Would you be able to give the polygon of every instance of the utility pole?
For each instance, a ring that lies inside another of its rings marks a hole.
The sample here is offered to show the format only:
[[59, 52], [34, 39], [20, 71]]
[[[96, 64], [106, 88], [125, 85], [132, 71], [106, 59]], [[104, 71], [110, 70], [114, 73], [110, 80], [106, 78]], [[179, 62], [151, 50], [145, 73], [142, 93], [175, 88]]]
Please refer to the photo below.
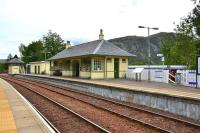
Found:
[[149, 34], [150, 36], [150, 29], [157, 30], [159, 30], [159, 28], [154, 28], [156, 27], [152, 28], [143, 26], [138, 26], [138, 28], [144, 28], [148, 29], [148, 81], [152, 80], [151, 79], [150, 76], [151, 78], [150, 72], [151, 58], [151, 50], [150, 39]]

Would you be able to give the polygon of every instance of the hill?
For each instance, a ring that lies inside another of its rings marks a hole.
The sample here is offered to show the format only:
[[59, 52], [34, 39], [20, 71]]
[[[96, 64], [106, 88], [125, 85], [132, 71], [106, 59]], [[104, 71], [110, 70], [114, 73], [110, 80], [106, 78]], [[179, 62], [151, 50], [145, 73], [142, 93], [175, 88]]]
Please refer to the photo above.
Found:
[[6, 63], [6, 59], [0, 59], [0, 64], [2, 64]]
[[[125, 36], [127, 37], [123, 37], [111, 39], [109, 41], [113, 43], [119, 47], [131, 53], [136, 55], [136, 57], [130, 57], [129, 62], [129, 64], [147, 64], [148, 62], [148, 39], [147, 37], [137, 36]], [[161, 63], [161, 61], [160, 57], [157, 57], [157, 54], [160, 53], [161, 41], [161, 40], [164, 36], [168, 34], [172, 34], [173, 33], [159, 32], [161, 33], [154, 34], [150, 36], [151, 52], [151, 64], [157, 64]]]

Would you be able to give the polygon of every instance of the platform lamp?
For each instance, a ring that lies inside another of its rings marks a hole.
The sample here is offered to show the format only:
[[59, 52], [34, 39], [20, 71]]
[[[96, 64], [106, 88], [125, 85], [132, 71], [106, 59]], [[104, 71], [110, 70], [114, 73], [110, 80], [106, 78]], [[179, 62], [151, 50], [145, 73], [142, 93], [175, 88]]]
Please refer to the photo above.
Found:
[[157, 30], [159, 30], [159, 28], [155, 27], [148, 27], [142, 26], [138, 26], [138, 28], [144, 28], [148, 29], [148, 81], [150, 81], [150, 70], [151, 58], [151, 54], [150, 47], [151, 49], [150, 43], [149, 33], [150, 35], [150, 29]]

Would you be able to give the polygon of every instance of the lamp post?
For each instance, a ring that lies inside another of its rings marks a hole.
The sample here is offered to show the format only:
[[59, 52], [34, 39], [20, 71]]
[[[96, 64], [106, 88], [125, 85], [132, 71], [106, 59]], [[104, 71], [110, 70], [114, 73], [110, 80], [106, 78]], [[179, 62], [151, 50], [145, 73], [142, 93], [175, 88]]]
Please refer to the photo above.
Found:
[[156, 27], [148, 27], [142, 26], [138, 26], [138, 28], [144, 28], [148, 29], [148, 81], [150, 81], [150, 68], [151, 58], [151, 54], [150, 47], [151, 49], [149, 36], [150, 34], [150, 29], [156, 30], [160, 29]]

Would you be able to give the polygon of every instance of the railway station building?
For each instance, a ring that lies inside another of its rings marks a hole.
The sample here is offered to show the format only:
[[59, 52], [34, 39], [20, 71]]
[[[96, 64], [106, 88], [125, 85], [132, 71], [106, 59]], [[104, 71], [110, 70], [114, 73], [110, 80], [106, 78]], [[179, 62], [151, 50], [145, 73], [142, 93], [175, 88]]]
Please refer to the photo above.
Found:
[[28, 64], [26, 66], [27, 70], [26, 68], [26, 73], [31, 74], [45, 74], [49, 75], [50, 73], [50, 65], [49, 61], [37, 61], [35, 62], [31, 62]]
[[58, 53], [54, 56], [49, 59], [50, 63], [50, 74], [53, 75], [59, 75], [71, 77], [76, 77], [94, 79], [99, 79], [110, 78], [110, 79], [117, 78], [121, 78], [125, 77], [125, 72], [128, 68], [128, 57], [131, 56], [135, 56], [118, 47], [112, 43], [108, 41], [104, 40], [103, 30], [100, 30], [99, 39], [97, 40], [81, 44], [72, 46], [68, 40], [66, 46], [66, 49]]
[[6, 62], [8, 65], [8, 74], [19, 74], [24, 73], [24, 65], [23, 67], [24, 62], [20, 60], [16, 55], [15, 57], [11, 59]]

